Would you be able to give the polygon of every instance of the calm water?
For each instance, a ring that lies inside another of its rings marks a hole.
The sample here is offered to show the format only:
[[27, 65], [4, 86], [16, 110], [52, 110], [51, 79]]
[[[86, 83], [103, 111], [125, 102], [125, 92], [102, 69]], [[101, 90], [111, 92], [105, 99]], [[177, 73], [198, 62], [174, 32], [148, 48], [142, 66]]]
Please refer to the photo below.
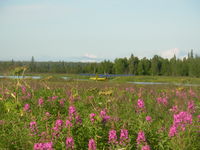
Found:
[[4, 78], [17, 79], [29, 78], [34, 79], [41, 79], [41, 76], [0, 76], [0, 78]]
[[71, 79], [71, 77], [67, 77], [65, 76], [60, 78], [67, 80]]
[[200, 86], [200, 84], [190, 84], [176, 83], [169, 83], [155, 82], [127, 82], [130, 83], [142, 85], [171, 85], [184, 86]]

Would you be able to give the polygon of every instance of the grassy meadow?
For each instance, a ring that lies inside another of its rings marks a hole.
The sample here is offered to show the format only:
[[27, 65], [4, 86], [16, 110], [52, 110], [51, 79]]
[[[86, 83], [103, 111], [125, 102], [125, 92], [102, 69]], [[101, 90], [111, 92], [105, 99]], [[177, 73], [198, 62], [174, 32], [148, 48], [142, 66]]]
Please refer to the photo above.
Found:
[[[126, 78], [117, 80], [121, 82], [103, 82], [89, 81], [67, 80], [55, 78], [51, 79], [46, 78], [37, 80], [25, 79], [0, 79], [0, 149], [20, 149], [27, 150], [31, 149], [40, 150], [62, 149], [89, 150], [150, 150], [200, 150], [200, 86], [191, 87], [187, 86], [163, 85], [136, 85], [124, 82], [132, 79]], [[145, 77], [135, 77], [135, 81], [156, 81], [155, 77], [143, 79]], [[198, 83], [194, 79], [184, 78], [184, 83]], [[177, 78], [170, 80], [177, 81], [181, 81]], [[169, 81], [170, 77], [162, 79]], [[157, 82], [162, 81], [158, 77]]]

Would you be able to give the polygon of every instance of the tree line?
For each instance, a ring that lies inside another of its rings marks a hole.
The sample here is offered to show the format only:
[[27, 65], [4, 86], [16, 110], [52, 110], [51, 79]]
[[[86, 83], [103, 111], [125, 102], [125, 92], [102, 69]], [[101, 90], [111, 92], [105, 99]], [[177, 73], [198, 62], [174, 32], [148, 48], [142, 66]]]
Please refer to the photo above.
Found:
[[85, 63], [81, 62], [67, 62], [63, 61], [55, 62], [38, 62], [34, 60], [34, 57], [32, 57], [31, 61], [13, 61], [15, 60], [7, 61], [0, 61], [0, 72], [5, 73], [17, 67], [24, 66], [28, 67], [28, 73], [57, 73], [78, 74], [82, 73], [103, 74], [125, 74], [144, 75], [148, 75], [179, 76], [183, 76], [200, 77], [200, 57], [193, 54], [193, 49], [188, 53], [188, 57], [181, 59], [174, 57], [170, 59], [164, 58], [160, 56], [156, 55], [149, 59], [145, 57], [140, 59], [132, 54], [129, 58], [115, 58], [114, 62], [107, 60], [98, 63], [96, 62]]

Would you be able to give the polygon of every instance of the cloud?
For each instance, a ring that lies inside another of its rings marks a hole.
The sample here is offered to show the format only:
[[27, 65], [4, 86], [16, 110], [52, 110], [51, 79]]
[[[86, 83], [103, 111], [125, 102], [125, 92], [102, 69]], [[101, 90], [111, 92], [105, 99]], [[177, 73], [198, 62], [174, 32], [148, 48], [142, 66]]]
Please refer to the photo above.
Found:
[[161, 57], [170, 59], [171, 58], [175, 55], [178, 57], [179, 57], [180, 51], [180, 49], [176, 48], [171, 48], [173, 49], [166, 50], [161, 52]]
[[86, 53], [84, 56], [84, 57], [92, 59], [96, 59], [98, 57], [96, 56], [95, 55]]

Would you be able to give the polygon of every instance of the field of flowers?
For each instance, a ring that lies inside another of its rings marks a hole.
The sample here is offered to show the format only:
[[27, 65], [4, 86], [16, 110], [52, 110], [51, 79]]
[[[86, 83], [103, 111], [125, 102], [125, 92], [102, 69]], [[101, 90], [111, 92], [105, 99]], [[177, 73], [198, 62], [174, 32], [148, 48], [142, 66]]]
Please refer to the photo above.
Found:
[[62, 81], [58, 82], [37, 80], [20, 80], [2, 79], [0, 82], [0, 149], [22, 149], [27, 150], [31, 149], [40, 150], [64, 149], [87, 150], [137, 150], [135, 149], [144, 150], [200, 150], [200, 87], [185, 87], [166, 85], [147, 85], [143, 86], [124, 83], [97, 82], [87, 81]]

